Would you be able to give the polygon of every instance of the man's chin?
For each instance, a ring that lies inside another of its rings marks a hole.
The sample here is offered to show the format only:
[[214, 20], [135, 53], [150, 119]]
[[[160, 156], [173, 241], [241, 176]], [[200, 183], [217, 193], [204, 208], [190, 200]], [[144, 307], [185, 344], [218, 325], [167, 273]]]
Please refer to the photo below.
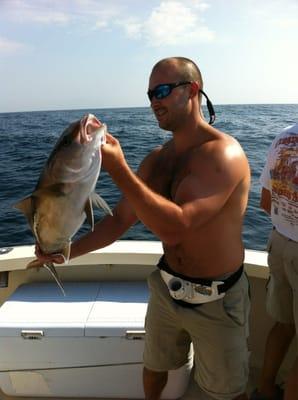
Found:
[[169, 131], [171, 131], [171, 129], [169, 125], [164, 121], [158, 121], [159, 127], [164, 130]]

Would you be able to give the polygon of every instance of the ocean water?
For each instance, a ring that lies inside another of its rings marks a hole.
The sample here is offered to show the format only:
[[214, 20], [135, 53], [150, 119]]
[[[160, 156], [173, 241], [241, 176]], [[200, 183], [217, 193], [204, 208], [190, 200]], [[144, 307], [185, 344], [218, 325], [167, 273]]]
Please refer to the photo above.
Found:
[[[151, 149], [167, 140], [172, 135], [159, 129], [154, 117], [149, 108], [122, 108], [120, 109], [100, 109], [6, 113], [0, 114], [0, 138], [1, 142], [0, 165], [0, 247], [30, 244], [34, 244], [34, 238], [22, 213], [12, 207], [14, 203], [31, 193], [34, 189], [42, 168], [57, 139], [68, 124], [89, 112], [95, 114], [99, 119], [107, 124], [110, 132], [120, 140], [122, 146], [130, 166], [136, 170], [141, 160]], [[248, 206], [245, 218], [243, 233], [244, 244], [247, 249], [264, 250], [269, 232], [271, 228], [270, 219], [259, 208], [260, 190], [259, 177], [264, 164], [269, 145], [275, 136], [285, 127], [298, 121], [298, 105], [215, 105], [216, 117], [215, 127], [230, 134], [239, 140], [247, 155], [251, 167], [252, 181]], [[96, 190], [107, 202], [112, 208], [122, 195], [106, 172], [101, 171]], [[159, 240], [139, 222], [121, 238], [129, 240]], [[89, 230], [89, 226], [85, 223], [75, 237], [80, 236]], [[104, 216], [101, 211], [95, 210], [96, 221]]]

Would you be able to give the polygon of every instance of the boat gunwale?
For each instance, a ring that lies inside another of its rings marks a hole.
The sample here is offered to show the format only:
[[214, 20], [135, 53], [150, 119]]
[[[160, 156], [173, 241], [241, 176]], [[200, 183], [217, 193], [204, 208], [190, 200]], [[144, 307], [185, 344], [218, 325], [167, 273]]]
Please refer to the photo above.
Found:
[[[161, 242], [157, 241], [125, 240], [118, 240], [112, 244], [101, 249], [85, 254], [70, 261], [68, 265], [74, 266], [89, 265], [99, 265], [112, 264], [123, 265], [123, 268], [128, 265], [145, 265], [152, 266], [156, 265], [163, 252]], [[13, 246], [11, 251], [5, 254], [0, 254], [0, 272], [19, 270], [25, 270], [28, 263], [37, 257], [34, 256], [35, 245]], [[245, 253], [244, 262], [245, 270], [249, 276], [259, 278], [267, 279], [269, 275], [267, 260], [267, 251], [245, 249]], [[63, 269], [64, 264], [56, 266]]]

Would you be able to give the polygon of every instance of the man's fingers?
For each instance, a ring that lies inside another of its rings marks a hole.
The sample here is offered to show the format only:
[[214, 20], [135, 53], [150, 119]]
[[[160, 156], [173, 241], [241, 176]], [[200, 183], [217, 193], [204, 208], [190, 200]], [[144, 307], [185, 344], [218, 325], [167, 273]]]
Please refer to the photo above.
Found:
[[43, 254], [38, 244], [36, 244], [35, 249], [35, 254], [41, 263], [50, 263], [63, 264], [65, 261], [64, 257], [62, 255], [58, 254]]
[[117, 139], [114, 138], [111, 134], [107, 132], [106, 135], [106, 143], [109, 144], [113, 144], [117, 143]]

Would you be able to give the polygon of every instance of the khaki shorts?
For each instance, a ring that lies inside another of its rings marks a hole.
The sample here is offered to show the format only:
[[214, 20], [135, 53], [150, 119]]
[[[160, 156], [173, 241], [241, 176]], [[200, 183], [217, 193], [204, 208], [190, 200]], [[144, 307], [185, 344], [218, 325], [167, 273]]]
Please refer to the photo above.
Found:
[[298, 332], [298, 243], [291, 240], [279, 233], [274, 229], [269, 237], [267, 251], [268, 249], [268, 263], [270, 271], [270, 275], [267, 287], [267, 309], [269, 314], [277, 321], [284, 323], [293, 323], [296, 327], [296, 332]]
[[145, 366], [149, 369], [156, 371], [166, 371], [179, 368], [188, 361], [190, 344], [193, 343], [195, 366], [195, 379], [202, 390], [212, 399], [229, 400], [245, 392], [248, 378], [248, 351], [247, 347], [248, 325], [248, 317], [250, 306], [248, 291], [248, 280], [244, 273], [232, 288], [228, 290], [222, 299], [191, 308], [186, 308], [179, 305], [170, 297], [168, 289], [160, 275], [160, 270], [155, 270], [149, 278], [148, 283], [151, 294], [147, 310], [144, 361]]

